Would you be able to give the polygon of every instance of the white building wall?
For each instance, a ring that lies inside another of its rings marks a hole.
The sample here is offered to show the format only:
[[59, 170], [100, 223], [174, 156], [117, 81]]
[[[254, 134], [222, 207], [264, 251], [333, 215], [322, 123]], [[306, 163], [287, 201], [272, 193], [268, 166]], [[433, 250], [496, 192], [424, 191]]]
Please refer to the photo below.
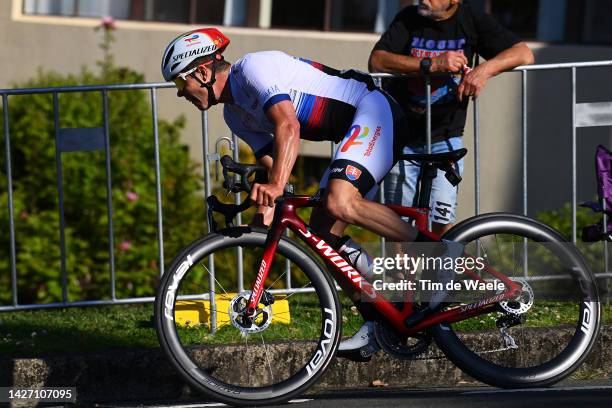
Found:
[[[102, 54], [98, 46], [102, 35], [92, 29], [99, 24], [99, 19], [26, 16], [21, 13], [21, 0], [0, 1], [0, 38], [4, 39], [0, 61], [0, 88], [7, 88], [33, 77], [39, 67], [64, 73], [77, 73], [83, 64], [95, 70], [95, 61], [101, 59]], [[558, 206], [569, 200], [569, 152], [567, 143], [571, 134], [568, 73], [530, 73], [529, 91], [530, 175], [530, 211]], [[520, 211], [522, 202], [520, 186], [521, 118], [520, 74], [510, 73], [492, 79], [480, 99], [481, 107], [482, 211]], [[367, 58], [379, 34], [332, 33], [223, 27], [224, 32], [233, 40], [226, 54], [228, 60], [234, 61], [247, 52], [274, 49], [309, 58], [340, 69], [351, 68], [367, 71]], [[167, 43], [178, 34], [196, 27], [188, 25], [119, 21], [113, 50], [118, 64], [143, 72], [147, 82], [162, 82], [159, 66], [161, 55]], [[202, 161], [201, 116], [187, 101], [176, 99], [174, 90], [161, 90], [159, 94], [159, 116], [170, 120], [183, 113], [189, 122], [184, 137], [195, 160]], [[612, 59], [612, 48], [600, 47], [553, 46], [532, 43], [538, 63]], [[580, 133], [579, 161], [582, 165], [580, 199], [590, 199], [594, 191], [592, 156], [596, 143], [610, 144], [610, 133], [607, 128]], [[579, 76], [579, 101], [612, 100], [612, 87], [609, 70], [598, 69]], [[472, 118], [470, 114], [464, 142], [470, 151], [460, 192], [459, 219], [473, 215], [474, 190]], [[210, 131], [212, 139], [229, 134], [221, 118], [221, 109], [216, 108], [210, 113]], [[327, 157], [330, 149], [328, 144], [307, 142], [303, 144], [302, 154]]]

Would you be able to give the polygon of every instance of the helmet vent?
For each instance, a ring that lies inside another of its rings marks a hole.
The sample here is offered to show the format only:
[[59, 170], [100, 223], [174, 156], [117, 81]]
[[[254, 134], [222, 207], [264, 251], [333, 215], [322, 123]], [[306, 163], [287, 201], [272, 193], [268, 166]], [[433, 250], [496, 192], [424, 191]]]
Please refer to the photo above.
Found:
[[166, 54], [166, 56], [164, 62], [164, 67], [167, 66], [167, 65], [169, 62], [173, 53], [174, 49], [175, 46], [173, 45], [168, 51]]

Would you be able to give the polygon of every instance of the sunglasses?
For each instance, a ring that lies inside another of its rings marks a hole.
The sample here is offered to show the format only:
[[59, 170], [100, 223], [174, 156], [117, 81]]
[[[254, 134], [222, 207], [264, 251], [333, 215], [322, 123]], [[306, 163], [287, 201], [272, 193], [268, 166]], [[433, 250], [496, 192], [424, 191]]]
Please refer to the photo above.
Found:
[[195, 67], [185, 72], [181, 73], [177, 74], [179, 75], [172, 81], [176, 84], [175, 85], [178, 90], [182, 90], [185, 89], [187, 76], [191, 75], [200, 67], [198, 66]]

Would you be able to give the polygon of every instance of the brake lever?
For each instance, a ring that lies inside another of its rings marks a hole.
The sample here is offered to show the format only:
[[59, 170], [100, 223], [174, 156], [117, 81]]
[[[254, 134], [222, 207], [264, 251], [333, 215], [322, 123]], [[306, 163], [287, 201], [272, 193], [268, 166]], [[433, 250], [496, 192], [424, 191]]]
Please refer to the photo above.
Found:
[[214, 219], [214, 215], [213, 217], [215, 206], [215, 204], [219, 202], [219, 201], [216, 196], [212, 195], [206, 199], [207, 203], [207, 212], [208, 224], [210, 227], [211, 231], [216, 233], [218, 230], [217, 226], [218, 226], [217, 222]]
[[212, 231], [217, 232], [218, 224], [214, 219], [213, 213], [218, 212], [224, 215], [226, 227], [231, 228], [235, 227], [234, 220], [237, 214], [246, 210], [253, 205], [253, 201], [247, 198], [239, 205], [233, 204], [228, 204], [220, 202], [216, 196], [212, 195], [207, 198], [208, 209], [207, 214], [209, 223]]

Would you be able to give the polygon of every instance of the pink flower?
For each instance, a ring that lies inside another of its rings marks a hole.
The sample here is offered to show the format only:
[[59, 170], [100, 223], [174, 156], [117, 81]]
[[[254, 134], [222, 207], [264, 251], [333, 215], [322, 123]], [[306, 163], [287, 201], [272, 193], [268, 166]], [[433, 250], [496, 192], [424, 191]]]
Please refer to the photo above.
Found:
[[119, 249], [123, 251], [127, 251], [131, 249], [132, 245], [130, 241], [122, 241], [119, 246]]
[[109, 30], [109, 29], [112, 30], [116, 29], [116, 21], [110, 16], [106, 16], [101, 19], [101, 25], [104, 29]]
[[126, 192], [126, 197], [128, 201], [133, 202], [137, 201], [139, 199], [139, 195], [135, 192], [131, 191], [127, 191], [129, 192]]

